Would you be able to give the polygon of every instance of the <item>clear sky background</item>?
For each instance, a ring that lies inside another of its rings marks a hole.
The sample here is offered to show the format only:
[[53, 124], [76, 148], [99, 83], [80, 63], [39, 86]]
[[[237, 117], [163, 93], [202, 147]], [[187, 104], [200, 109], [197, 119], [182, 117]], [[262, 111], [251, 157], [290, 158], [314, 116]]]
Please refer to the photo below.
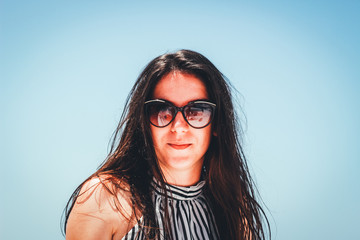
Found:
[[261, 194], [268, 208], [274, 240], [359, 239], [360, 193], [360, 75], [359, 71], [360, 55], [360, 1], [278, 1], [94, 1], [23, 1], [1, 0], [0, 5], [0, 155], [1, 162], [0, 201], [0, 239], [63, 239], [60, 228], [60, 219], [66, 203], [74, 189], [93, 172], [106, 157], [109, 141], [119, 119], [125, 99], [138, 74], [151, 59], [166, 52], [184, 48], [195, 50], [205, 55], [226, 75], [241, 94], [239, 99], [247, 120], [244, 141], [245, 150]]

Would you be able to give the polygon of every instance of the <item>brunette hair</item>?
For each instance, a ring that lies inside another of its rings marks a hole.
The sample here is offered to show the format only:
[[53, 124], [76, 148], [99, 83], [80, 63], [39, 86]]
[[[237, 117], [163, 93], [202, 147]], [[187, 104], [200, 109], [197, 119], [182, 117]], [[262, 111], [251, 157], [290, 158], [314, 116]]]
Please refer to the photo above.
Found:
[[[166, 190], [162, 172], [159, 166], [153, 145], [149, 122], [145, 114], [144, 103], [150, 99], [157, 82], [169, 73], [176, 71], [193, 75], [203, 81], [207, 88], [209, 100], [217, 105], [212, 126], [214, 133], [204, 159], [204, 169], [203, 176], [206, 181], [205, 193], [213, 205], [216, 222], [221, 239], [265, 239], [267, 229], [270, 237], [270, 227], [266, 216], [257, 199], [258, 194], [250, 174], [241, 144], [241, 127], [234, 109], [230, 86], [225, 76], [204, 56], [196, 52], [188, 50], [181, 50], [174, 53], [167, 53], [154, 59], [147, 65], [138, 78], [129, 95], [119, 124], [115, 132], [109, 155], [101, 165], [98, 170], [80, 185], [75, 191], [68, 202], [65, 211], [65, 221], [64, 228], [66, 232], [66, 224], [71, 211], [84, 183], [94, 177], [106, 176], [114, 187], [110, 189], [105, 186], [112, 195], [116, 196], [119, 190], [124, 190], [122, 182], [126, 184], [132, 196], [132, 206], [137, 221], [140, 216], [136, 216], [135, 208], [140, 211], [145, 220], [143, 227], [148, 239], [154, 238], [159, 234], [155, 218], [155, 211], [152, 204], [150, 184], [154, 176], [160, 183], [164, 191]], [[165, 233], [169, 233], [169, 213], [165, 208]]]

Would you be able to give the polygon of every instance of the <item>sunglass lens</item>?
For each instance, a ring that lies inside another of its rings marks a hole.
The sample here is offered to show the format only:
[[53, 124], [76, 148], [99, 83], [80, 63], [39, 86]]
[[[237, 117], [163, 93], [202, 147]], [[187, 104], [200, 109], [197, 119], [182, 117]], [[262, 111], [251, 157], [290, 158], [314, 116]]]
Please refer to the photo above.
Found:
[[207, 125], [208, 125], [212, 118], [212, 115], [213, 109], [209, 104], [203, 103], [196, 103], [186, 107], [184, 110], [185, 115], [188, 122], [191, 126], [197, 128], [201, 128]]
[[168, 125], [172, 120], [174, 115], [175, 111], [173, 107], [165, 103], [157, 103], [156, 102], [148, 104], [147, 108], [147, 112], [151, 123], [156, 126], [161, 127]]

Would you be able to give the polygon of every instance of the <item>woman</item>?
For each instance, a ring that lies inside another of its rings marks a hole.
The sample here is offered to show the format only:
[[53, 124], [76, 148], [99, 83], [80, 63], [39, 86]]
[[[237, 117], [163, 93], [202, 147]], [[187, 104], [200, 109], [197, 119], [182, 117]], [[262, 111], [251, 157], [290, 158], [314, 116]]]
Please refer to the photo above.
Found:
[[209, 60], [199, 53], [188, 50], [181, 50], [175, 53], [164, 54], [151, 61], [140, 75], [129, 95], [125, 110], [115, 134], [110, 154], [98, 170], [80, 185], [73, 194], [67, 205], [65, 226], [66, 238], [70, 239], [265, 239], [263, 220], [267, 221], [262, 209], [255, 198], [255, 187], [251, 179], [239, 139], [239, 129], [234, 112], [229, 86], [221, 73]]

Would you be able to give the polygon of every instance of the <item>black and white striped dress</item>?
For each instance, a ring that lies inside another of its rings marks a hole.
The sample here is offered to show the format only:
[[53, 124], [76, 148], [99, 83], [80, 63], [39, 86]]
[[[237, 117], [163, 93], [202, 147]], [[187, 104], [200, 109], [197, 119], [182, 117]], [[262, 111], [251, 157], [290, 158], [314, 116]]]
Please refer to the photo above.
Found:
[[[172, 239], [181, 240], [191, 240], [189, 239], [198, 240], [211, 239], [215, 240], [219, 238], [214, 216], [210, 205], [202, 191], [205, 184], [204, 180], [193, 186], [185, 187], [174, 186], [172, 185], [167, 185], [167, 189], [168, 201], [165, 203], [164, 194], [159, 184], [155, 181], [152, 182], [153, 192], [153, 202], [156, 213], [156, 217], [160, 230], [160, 238], [161, 240], [165, 239], [163, 230], [164, 208], [164, 204], [168, 205], [168, 209], [171, 221], [171, 229]], [[123, 240], [144, 239], [142, 231], [137, 223], [123, 238]]]

